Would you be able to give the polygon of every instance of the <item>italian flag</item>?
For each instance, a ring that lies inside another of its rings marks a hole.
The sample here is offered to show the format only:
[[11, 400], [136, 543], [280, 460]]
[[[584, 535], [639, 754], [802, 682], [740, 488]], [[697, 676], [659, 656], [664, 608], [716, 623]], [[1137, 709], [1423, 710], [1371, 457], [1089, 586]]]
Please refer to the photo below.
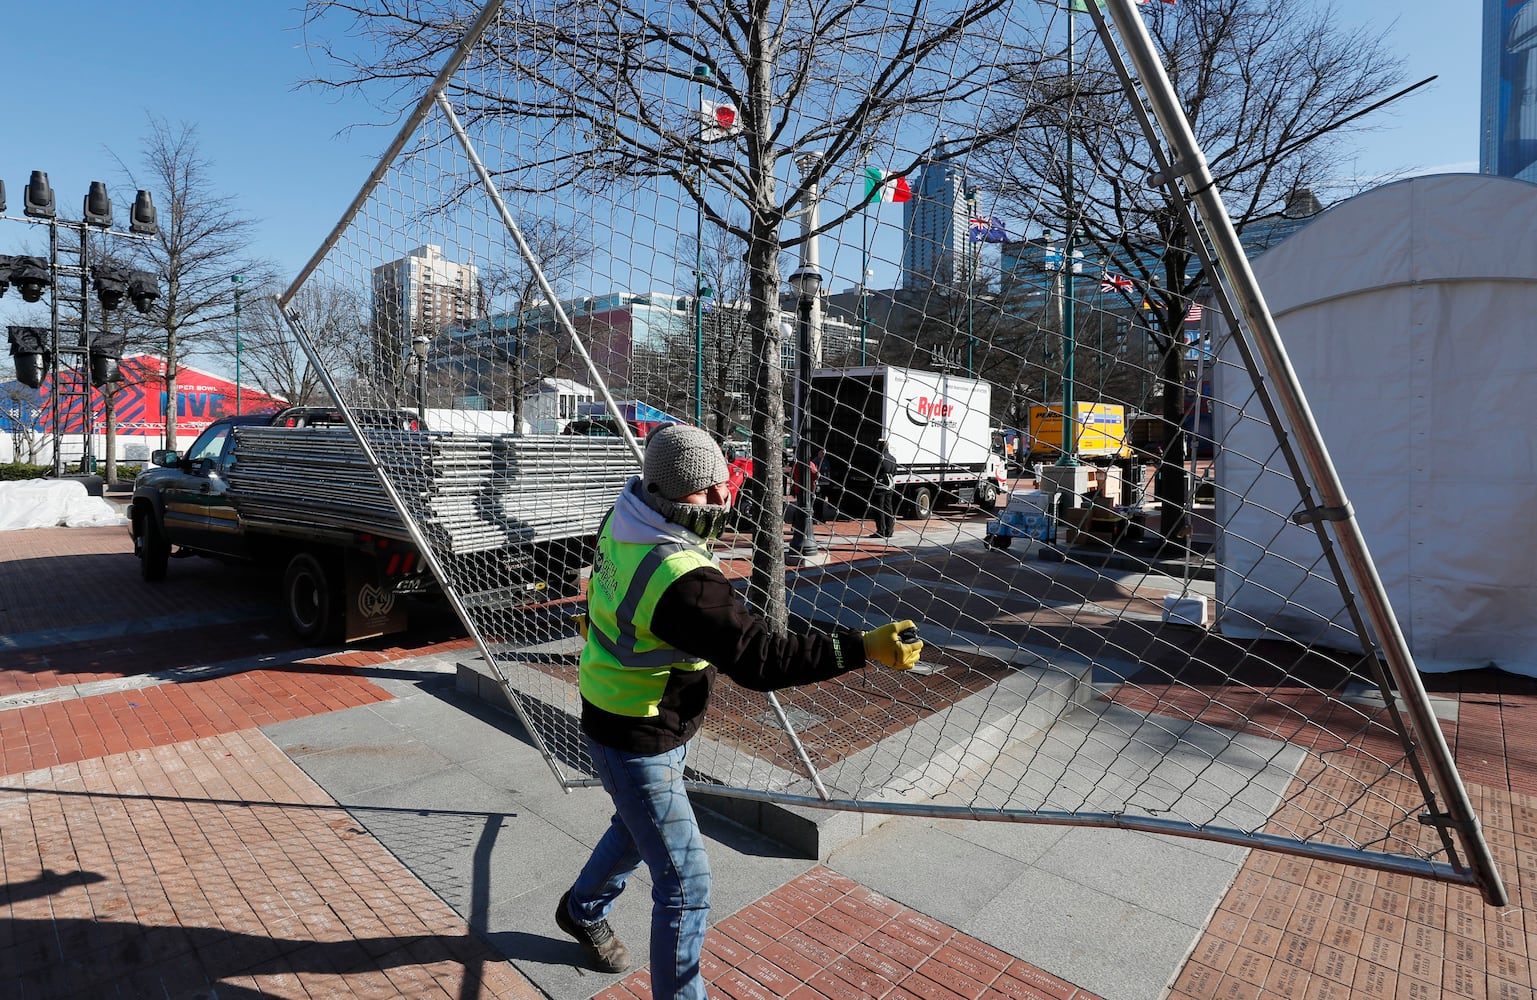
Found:
[[912, 194], [905, 177], [893, 176], [887, 171], [872, 167], [866, 167], [866, 198], [877, 202], [907, 202], [911, 200]]

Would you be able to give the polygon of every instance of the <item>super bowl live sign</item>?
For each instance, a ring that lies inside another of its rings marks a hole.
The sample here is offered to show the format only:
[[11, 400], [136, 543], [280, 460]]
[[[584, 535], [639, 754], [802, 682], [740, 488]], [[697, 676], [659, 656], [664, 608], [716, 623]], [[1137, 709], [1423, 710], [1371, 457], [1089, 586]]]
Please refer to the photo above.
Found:
[[929, 397], [922, 394], [905, 399], [905, 413], [910, 422], [918, 427], [935, 426], [946, 428], [959, 426], [958, 406], [941, 396]]

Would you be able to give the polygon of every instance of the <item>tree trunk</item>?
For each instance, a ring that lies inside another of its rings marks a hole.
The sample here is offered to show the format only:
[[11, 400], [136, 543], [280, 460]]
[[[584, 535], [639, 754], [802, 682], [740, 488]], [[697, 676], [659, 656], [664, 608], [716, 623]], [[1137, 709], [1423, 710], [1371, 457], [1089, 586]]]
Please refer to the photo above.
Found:
[[105, 480], [109, 484], [115, 484], [118, 478], [117, 473], [116, 442], [117, 424], [115, 410], [116, 386], [112, 383], [107, 383], [103, 389], [104, 429], [105, 448], [104, 465]]
[[778, 318], [778, 238], [755, 231], [747, 253], [752, 271], [748, 322], [752, 333], [755, 373], [753, 381], [752, 446], [755, 485], [759, 502], [758, 516], [753, 526], [753, 560], [748, 589], [748, 603], [778, 629], [788, 624], [785, 578], [783, 470], [783, 442], [784, 428], [782, 352]]
[[176, 420], [177, 414], [177, 380], [178, 370], [176, 360], [176, 352], [175, 335], [168, 336], [165, 364], [165, 394], [163, 402], [165, 430], [163, 447], [167, 449], [178, 449]]

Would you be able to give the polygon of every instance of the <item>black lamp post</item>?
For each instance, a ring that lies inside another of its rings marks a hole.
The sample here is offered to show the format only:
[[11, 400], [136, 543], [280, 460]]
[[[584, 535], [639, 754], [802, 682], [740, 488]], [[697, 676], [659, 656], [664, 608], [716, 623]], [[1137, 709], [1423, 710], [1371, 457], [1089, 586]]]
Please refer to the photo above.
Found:
[[793, 412], [792, 435], [795, 481], [797, 485], [797, 505], [792, 518], [792, 534], [787, 561], [804, 563], [819, 554], [813, 531], [813, 501], [811, 495], [810, 464], [810, 445], [805, 439], [809, 415], [812, 311], [820, 290], [822, 278], [819, 272], [803, 268], [790, 276], [788, 281], [797, 298], [798, 313], [796, 361], [796, 387]]
[[425, 427], [425, 405], [426, 399], [425, 380], [427, 365], [430, 349], [430, 338], [422, 333], [413, 337], [411, 348], [415, 363], [416, 381], [416, 392], [419, 420]]

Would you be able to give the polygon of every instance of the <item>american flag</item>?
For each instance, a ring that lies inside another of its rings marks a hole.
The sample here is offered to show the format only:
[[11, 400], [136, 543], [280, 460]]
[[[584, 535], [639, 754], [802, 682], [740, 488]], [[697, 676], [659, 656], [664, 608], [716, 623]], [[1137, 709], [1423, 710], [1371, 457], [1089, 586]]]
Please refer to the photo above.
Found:
[[1201, 321], [1203, 314], [1203, 307], [1199, 304], [1193, 304], [1186, 315], [1185, 322], [1190, 323], [1196, 323]]

